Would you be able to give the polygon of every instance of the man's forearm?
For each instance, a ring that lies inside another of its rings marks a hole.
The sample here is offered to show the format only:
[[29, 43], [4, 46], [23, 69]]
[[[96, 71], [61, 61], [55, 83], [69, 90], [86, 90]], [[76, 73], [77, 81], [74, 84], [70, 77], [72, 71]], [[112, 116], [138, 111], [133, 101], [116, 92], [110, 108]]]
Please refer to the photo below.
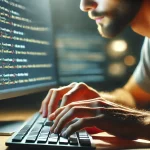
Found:
[[135, 108], [136, 108], [136, 102], [133, 96], [126, 90], [122, 88], [118, 88], [120, 89], [117, 89], [111, 92], [100, 92], [100, 94], [104, 99], [120, 104], [128, 107]]

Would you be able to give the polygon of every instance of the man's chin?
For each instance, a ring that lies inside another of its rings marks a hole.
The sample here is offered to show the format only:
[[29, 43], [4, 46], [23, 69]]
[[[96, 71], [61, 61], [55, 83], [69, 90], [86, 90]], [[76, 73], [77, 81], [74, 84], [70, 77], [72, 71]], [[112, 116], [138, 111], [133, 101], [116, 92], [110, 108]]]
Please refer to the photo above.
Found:
[[102, 26], [98, 26], [98, 31], [101, 36], [105, 38], [111, 38], [111, 37], [104, 33], [101, 27]]
[[116, 37], [119, 33], [117, 34], [110, 32], [105, 32], [100, 25], [99, 27], [98, 25], [98, 31], [102, 37], [107, 38], [112, 38]]
[[112, 34], [103, 32], [102, 30], [98, 30], [99, 34], [104, 38], [109, 38], [107, 39], [112, 38], [113, 38], [117, 36], [116, 34]]
[[102, 32], [98, 30], [100, 35], [104, 38], [112, 38], [116, 36], [112, 36], [105, 34]]

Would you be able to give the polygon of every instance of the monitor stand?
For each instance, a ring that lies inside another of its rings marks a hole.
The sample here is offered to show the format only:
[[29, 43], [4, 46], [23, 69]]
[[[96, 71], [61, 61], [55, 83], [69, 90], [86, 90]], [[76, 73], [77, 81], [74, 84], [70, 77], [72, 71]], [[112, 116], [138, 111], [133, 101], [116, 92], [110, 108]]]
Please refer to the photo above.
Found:
[[11, 135], [16, 131], [23, 125], [24, 121], [17, 121], [19, 120], [15, 121], [14, 120], [12, 121], [0, 121], [0, 135], [2, 135], [7, 136], [8, 134], [8, 136]]

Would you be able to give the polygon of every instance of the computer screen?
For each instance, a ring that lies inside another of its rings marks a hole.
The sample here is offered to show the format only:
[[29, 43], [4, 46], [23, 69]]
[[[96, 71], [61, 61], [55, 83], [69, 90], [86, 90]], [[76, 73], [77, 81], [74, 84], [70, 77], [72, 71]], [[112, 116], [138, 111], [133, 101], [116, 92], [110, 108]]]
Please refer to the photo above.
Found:
[[50, 1], [48, 0], [40, 1], [42, 0], [0, 0], [0, 61], [0, 100], [3, 99], [19, 96], [40, 91], [45, 90], [57, 84], [55, 57], [55, 51], [53, 47], [53, 36], [52, 31], [53, 31], [51, 18], [51, 14]]

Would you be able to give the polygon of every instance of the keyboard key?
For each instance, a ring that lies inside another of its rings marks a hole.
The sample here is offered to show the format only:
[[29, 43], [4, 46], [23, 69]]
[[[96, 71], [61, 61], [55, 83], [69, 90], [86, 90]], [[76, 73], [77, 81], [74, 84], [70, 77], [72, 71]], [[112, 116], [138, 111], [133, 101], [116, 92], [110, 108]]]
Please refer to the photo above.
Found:
[[48, 143], [51, 144], [57, 144], [58, 138], [48, 138]]
[[18, 133], [16, 136], [22, 136], [23, 138], [24, 134], [22, 134]]
[[50, 130], [50, 127], [46, 126], [45, 125], [42, 129], [40, 134], [49, 134]]
[[58, 138], [60, 136], [58, 134], [52, 133], [50, 136], [50, 138]]
[[35, 143], [36, 139], [36, 137], [32, 138], [33, 137], [28, 137], [26, 140], [27, 144], [28, 142], [31, 143]]
[[88, 135], [86, 131], [84, 130], [82, 130], [78, 132], [79, 137], [83, 137], [84, 138], [88, 137]]
[[[56, 149], [59, 147], [65, 149], [66, 145], [68, 148], [69, 146], [75, 148], [80, 149], [88, 148], [92, 150], [91, 143], [88, 133], [84, 130], [82, 130], [73, 134], [68, 138], [65, 138], [59, 135], [60, 134], [55, 134], [50, 132], [50, 128], [52, 123], [47, 120], [44, 122], [44, 119], [38, 119], [38, 123], [37, 124], [36, 120], [32, 126], [26, 125], [24, 126], [12, 140], [11, 143], [13, 144], [28, 145], [30, 146], [31, 144], [34, 148], [34, 145], [38, 144], [39, 146], [39, 147], [44, 145], [45, 146], [50, 149], [52, 145], [54, 149], [55, 144], [57, 146]], [[45, 123], [43, 125], [42, 121], [43, 122]], [[25, 140], [22, 139], [25, 138]], [[31, 131], [30, 129], [31, 127]]]
[[68, 144], [68, 139], [63, 137], [60, 137], [59, 142], [59, 144], [66, 144], [64, 145]]
[[26, 140], [26, 142], [35, 142], [37, 137], [37, 135], [29, 135]]
[[25, 126], [24, 124], [24, 126], [12, 140], [14, 142], [21, 142], [32, 126], [35, 121], [37, 117], [37, 115], [34, 115], [28, 122]]
[[42, 126], [41, 124], [36, 124], [33, 128], [31, 132], [35, 132], [33, 131], [38, 132], [41, 130]]
[[37, 140], [38, 143], [46, 143], [47, 141], [47, 137], [39, 137]]
[[79, 141], [82, 146], [91, 146], [91, 143], [89, 138], [79, 138]]
[[37, 140], [38, 143], [46, 143], [47, 141], [48, 135], [49, 137], [50, 127], [44, 126], [41, 131], [39, 136]]
[[69, 143], [72, 145], [78, 145], [78, 142], [76, 134], [74, 134], [70, 136], [69, 139]]
[[50, 121], [47, 119], [44, 125], [45, 126], [47, 126], [51, 127], [53, 125], [53, 121]]
[[30, 119], [27, 124], [27, 125], [32, 126], [35, 122], [36, 120], [37, 122], [38, 117], [39, 119], [41, 115], [38, 114], [40, 113], [35, 113], [32, 117], [31, 119], [30, 117]]
[[46, 120], [46, 118], [43, 118], [41, 115], [36, 122], [38, 124], [44, 124]]
[[78, 145], [78, 141], [77, 138], [69, 138], [69, 141], [70, 145]]
[[39, 125], [36, 124], [29, 134], [26, 140], [26, 142], [35, 142], [38, 135], [42, 127], [43, 126], [39, 124]]
[[40, 132], [30, 132], [29, 136], [37, 136], [39, 133]]
[[16, 135], [12, 140], [14, 142], [21, 142], [23, 138], [23, 136]]
[[52, 133], [51, 135], [50, 133], [48, 140], [49, 144], [57, 144], [58, 138], [59, 140], [59, 135], [57, 134]]
[[82, 130], [78, 132], [79, 140], [80, 144], [83, 146], [91, 146], [90, 138], [88, 136], [87, 132], [84, 130]]
[[[22, 137], [21, 141], [23, 138], [28, 132], [31, 126], [27, 125], [25, 125], [18, 133], [16, 136], [18, 137]], [[15, 140], [15, 137], [13, 141], [15, 141], [16, 140], [17, 142], [17, 137]], [[18, 140], [19, 142], [19, 139]]]

